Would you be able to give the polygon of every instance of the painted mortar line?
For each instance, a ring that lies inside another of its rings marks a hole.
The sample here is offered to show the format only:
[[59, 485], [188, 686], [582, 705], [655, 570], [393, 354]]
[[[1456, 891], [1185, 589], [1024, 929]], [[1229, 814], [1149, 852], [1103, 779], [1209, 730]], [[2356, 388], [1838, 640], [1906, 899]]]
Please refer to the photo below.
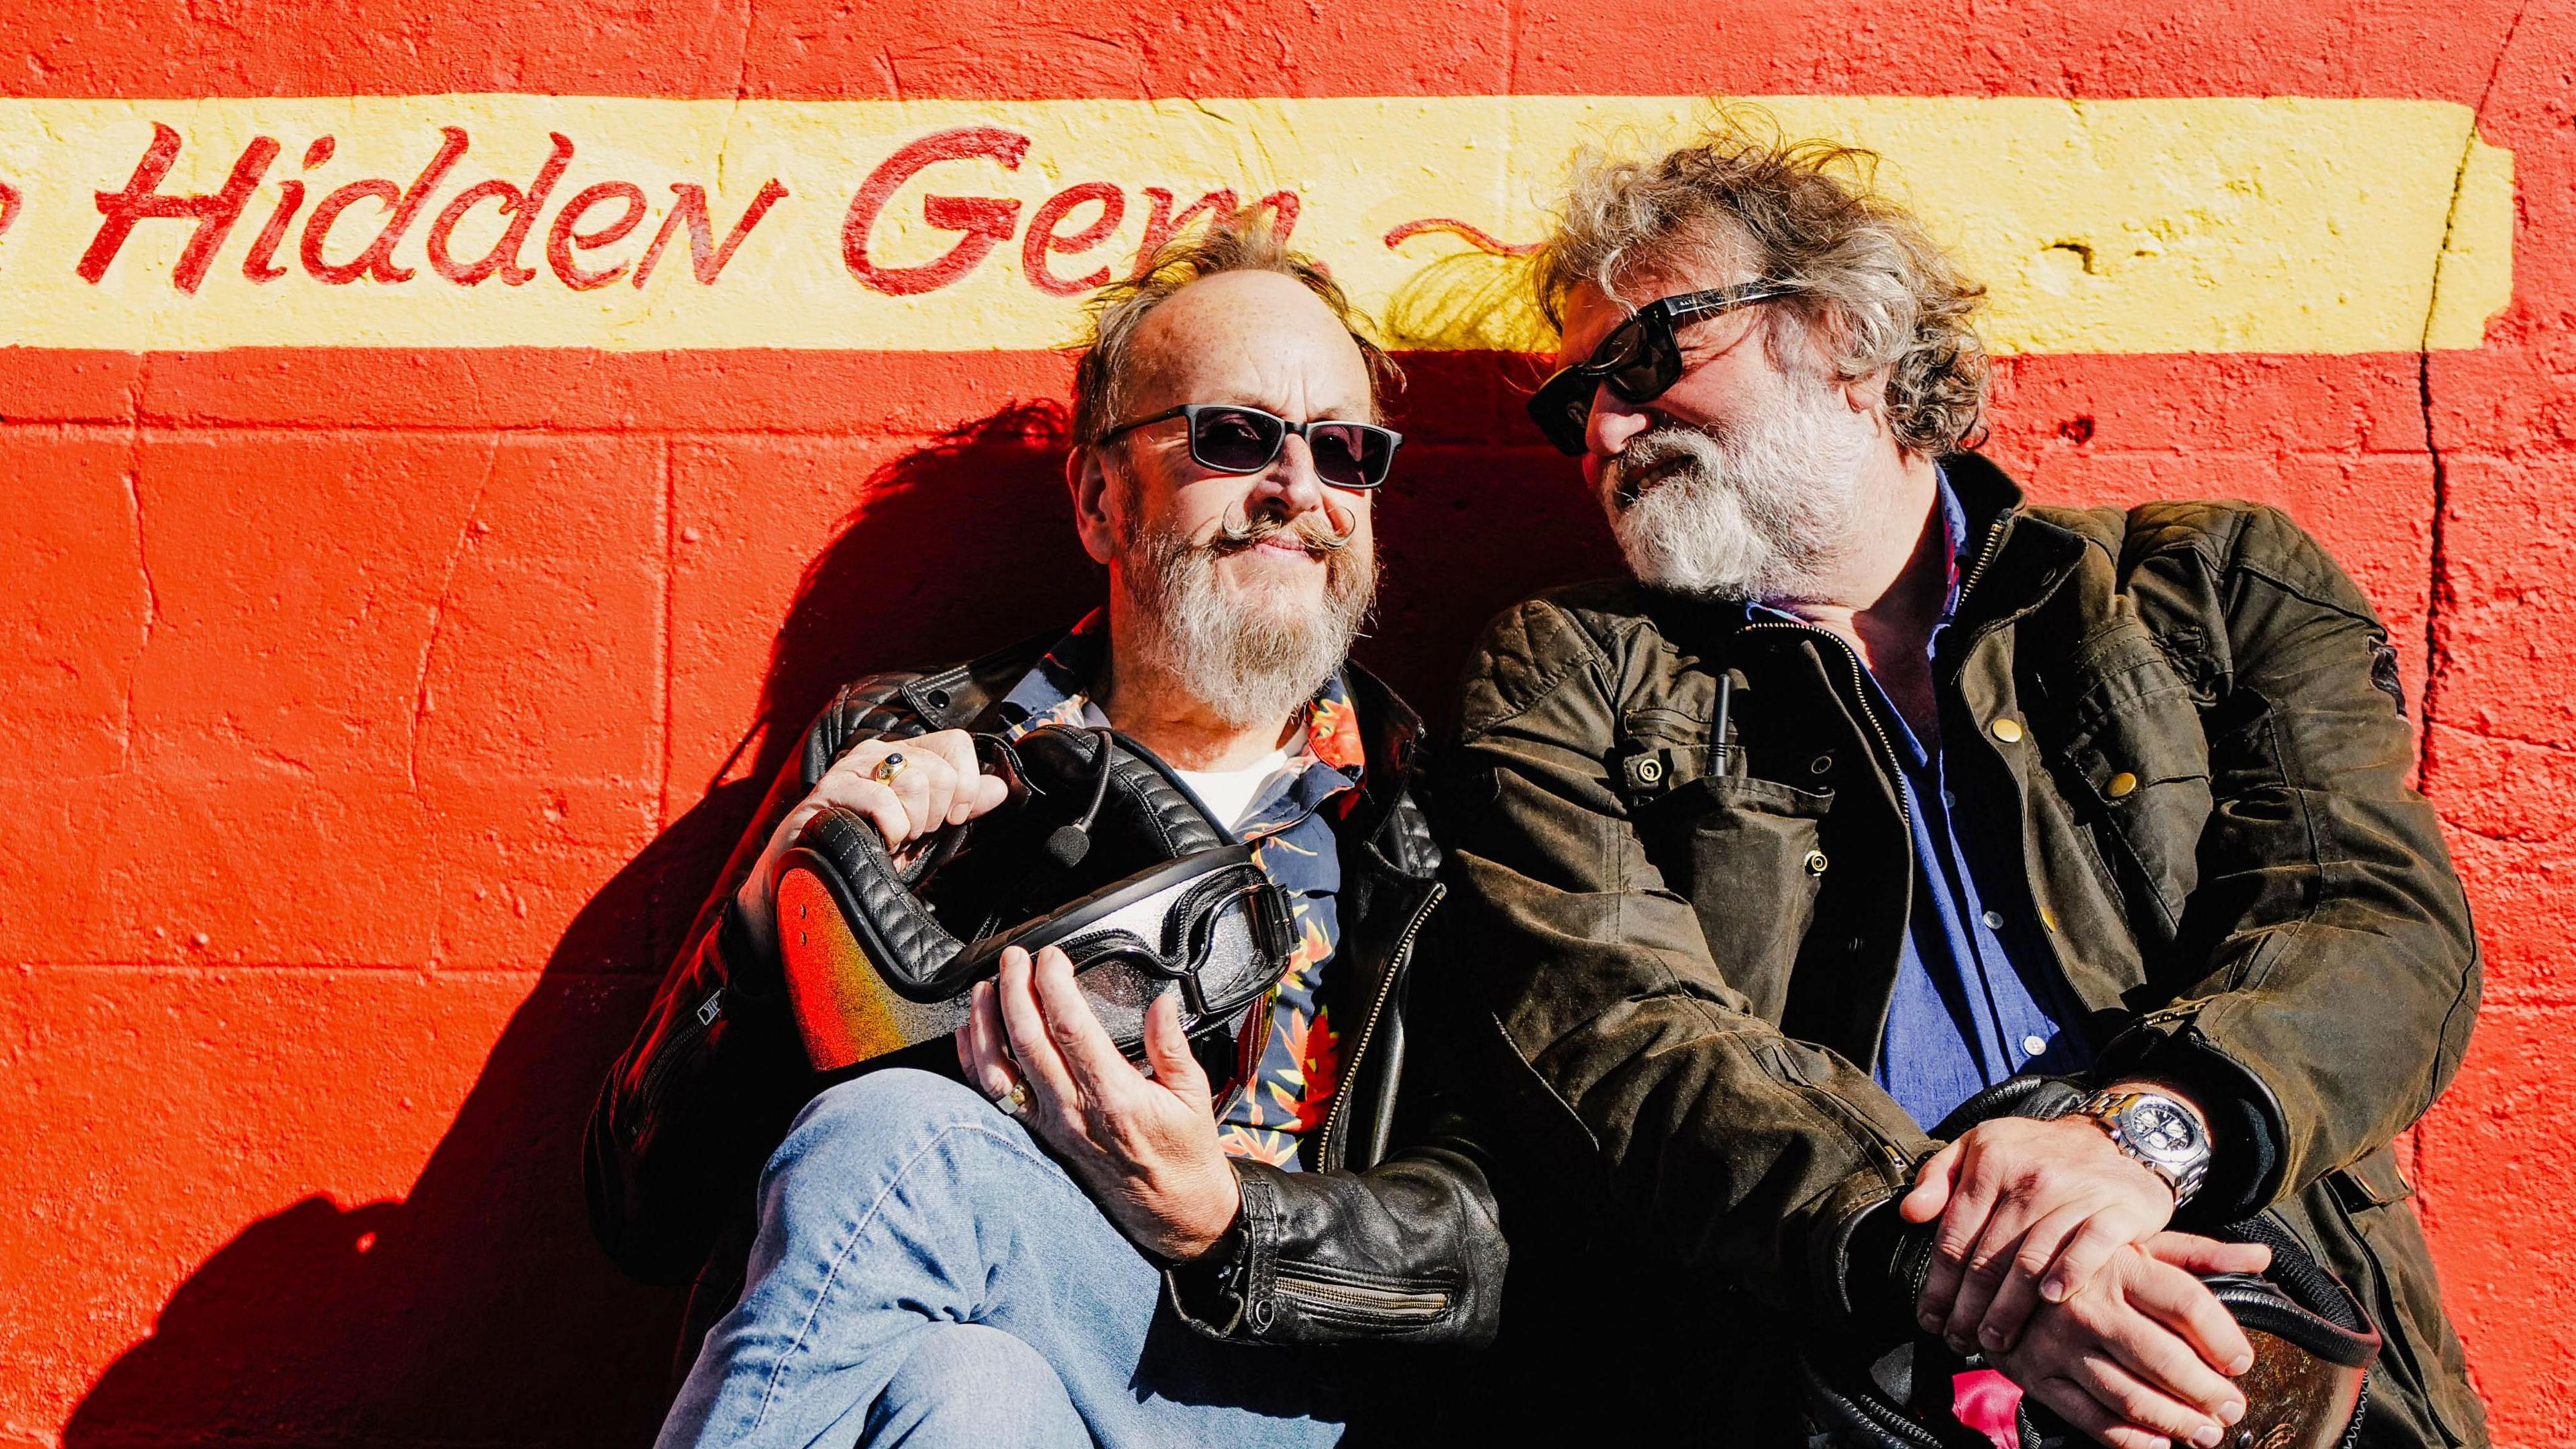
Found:
[[474, 539], [477, 522], [497, 470], [497, 458], [502, 439], [501, 433], [494, 430], [481, 477], [447, 559], [438, 594], [432, 607], [429, 632], [422, 648], [414, 685], [415, 698], [407, 749], [407, 776], [410, 792], [417, 798], [420, 792], [418, 765], [421, 735], [429, 709], [429, 673], [450, 601], [454, 577], [466, 549]]
[[2481, 740], [2511, 744], [2550, 752], [2563, 753], [2576, 750], [2576, 743], [2564, 740], [2551, 740], [2517, 734], [2477, 725], [2444, 722], [2439, 724], [2438, 728]]
[[154, 639], [161, 611], [156, 582], [150, 565], [140, 483], [144, 430], [141, 423], [143, 388], [150, 364], [148, 356], [138, 369], [134, 383], [128, 437], [127, 464], [123, 480], [133, 518], [138, 571], [144, 587], [145, 609], [138, 651], [127, 672], [122, 692], [118, 762], [113, 774], [123, 775], [131, 763], [135, 727], [134, 694], [143, 666], [143, 660]]
[[[406, 421], [310, 421], [227, 418], [174, 420], [165, 419], [138, 425], [99, 420], [21, 418], [0, 422], [0, 432], [56, 432], [68, 436], [93, 435], [117, 441], [137, 434], [157, 440], [207, 434], [272, 434], [282, 437], [321, 434], [369, 435], [390, 434], [467, 438], [506, 435], [647, 438], [802, 438], [871, 441], [934, 440], [943, 432], [928, 427], [884, 429], [860, 425], [663, 428], [617, 423], [514, 422], [499, 424], [447, 424]], [[1541, 444], [1514, 445], [1508, 450], [1554, 455]]]
[[2448, 255], [2472, 158], [2479, 143], [2479, 130], [2529, 2], [2522, 0], [2500, 40], [2490, 71], [2467, 125], [2441, 239], [2434, 255], [2431, 293], [2417, 353], [2418, 395], [2426, 454], [2430, 460], [2433, 504], [2429, 530], [2427, 608], [2424, 628], [2425, 674], [2419, 713], [2417, 780], [2420, 789], [2431, 784], [2433, 727], [2438, 715], [2441, 687], [2450, 669], [2442, 634], [2450, 591], [2448, 543], [2449, 472], [2439, 437], [2433, 375], [2432, 328], [2439, 310], [2444, 258]]
[[[163, 420], [142, 425], [141, 434], [149, 440], [179, 440], [211, 434], [267, 435], [285, 439], [316, 435], [361, 437], [390, 434], [440, 438], [533, 437], [667, 439], [683, 443], [777, 439], [879, 443], [932, 443], [945, 434], [927, 426], [881, 428], [858, 424], [709, 427], [588, 423], [518, 422], [499, 424], [231, 419]], [[2366, 447], [2189, 446], [2092, 447], [2087, 456], [2095, 460], [2142, 460], [2182, 462], [2198, 459], [2286, 459], [2334, 463], [2391, 461], [2419, 456], [2422, 444]], [[98, 420], [28, 418], [0, 420], [0, 433], [52, 433], [66, 438], [129, 439], [134, 425]], [[1461, 436], [1424, 439], [1420, 447], [1435, 452], [1556, 458], [1556, 454], [1539, 441], [1492, 442]], [[2465, 461], [2511, 461], [2515, 454], [2457, 450], [2450, 455]], [[2418, 353], [2389, 354], [2416, 359]]]
[[305, 962], [283, 961], [205, 962], [103, 962], [29, 960], [9, 963], [0, 969], [0, 983], [5, 983], [7, 970], [105, 976], [270, 977], [352, 976], [377, 984], [388, 978], [410, 976], [424, 982], [527, 982], [561, 977], [600, 981], [632, 979], [642, 983], [659, 983], [658, 971], [549, 970], [541, 962], [522, 967], [444, 967], [422, 962]]
[[663, 553], [661, 609], [657, 632], [661, 750], [659, 792], [657, 802], [657, 831], [667, 831], [671, 824], [671, 779], [674, 756], [673, 702], [675, 695], [677, 534], [676, 441], [666, 434], [660, 450], [662, 495]]

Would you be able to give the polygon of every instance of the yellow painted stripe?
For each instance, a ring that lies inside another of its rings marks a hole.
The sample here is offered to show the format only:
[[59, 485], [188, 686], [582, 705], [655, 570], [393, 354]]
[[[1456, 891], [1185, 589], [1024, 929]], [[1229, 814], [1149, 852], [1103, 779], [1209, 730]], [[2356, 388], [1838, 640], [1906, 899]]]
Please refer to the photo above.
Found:
[[[138, 349], [353, 345], [977, 350], [1058, 346], [1076, 334], [1079, 299], [1040, 288], [1027, 273], [1031, 255], [1059, 281], [1131, 268], [1161, 189], [1178, 211], [1209, 191], [1296, 195], [1295, 241], [1327, 263], [1400, 346], [1544, 348], [1514, 260], [1477, 249], [1451, 221], [1507, 244], [1534, 241], [1572, 148], [1589, 137], [1639, 147], [1686, 135], [1705, 104], [1694, 99], [1490, 97], [1289, 100], [805, 103], [450, 95], [443, 97], [0, 102], [0, 344]], [[1791, 131], [1850, 139], [1884, 153], [1886, 181], [1917, 205], [1991, 294], [1987, 335], [2002, 352], [2362, 351], [2471, 346], [2511, 291], [2512, 155], [2475, 139], [2466, 107], [2426, 101], [2198, 98], [2075, 103], [2035, 99], [1786, 97], [1764, 101]], [[99, 193], [128, 192], [158, 123], [180, 142], [158, 197], [218, 199], [238, 173], [243, 204], [192, 293], [174, 283], [201, 214], [142, 217], [120, 247], [104, 247]], [[854, 198], [906, 146], [966, 127], [978, 143], [895, 186], [852, 263], [845, 236]], [[490, 253], [517, 219], [525, 282], [449, 280], [426, 255], [435, 231], [454, 270]], [[440, 218], [479, 182], [529, 190], [560, 147], [570, 154], [532, 217], [504, 215], [513, 191], [490, 185], [441, 229]], [[896, 291], [982, 226], [990, 252], [934, 291]], [[1029, 251], [1028, 232], [1063, 192], [1050, 233], [1079, 241], [1116, 197], [1120, 219], [1081, 251]], [[416, 191], [410, 222], [374, 267], [359, 263], [404, 191]], [[256, 281], [246, 267], [292, 184], [304, 194]], [[785, 189], [717, 271], [714, 250], [771, 183]], [[676, 186], [705, 191], [708, 249], [694, 257]], [[329, 228], [312, 236], [326, 197], [369, 179], [391, 184], [341, 195]], [[615, 240], [582, 247], [638, 206], [642, 215]], [[646, 284], [632, 283], [657, 234], [666, 236]]]

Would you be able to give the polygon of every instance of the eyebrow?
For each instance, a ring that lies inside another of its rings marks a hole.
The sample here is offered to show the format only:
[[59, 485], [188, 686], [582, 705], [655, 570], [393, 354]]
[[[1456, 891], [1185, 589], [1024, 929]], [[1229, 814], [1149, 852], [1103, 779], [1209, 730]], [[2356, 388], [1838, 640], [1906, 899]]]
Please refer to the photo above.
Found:
[[[1287, 408], [1277, 397], [1239, 393], [1193, 400], [1206, 403], [1229, 404], [1253, 408], [1295, 421]], [[1355, 411], [1328, 406], [1304, 421], [1323, 420], [1379, 422], [1382, 414], [1372, 397], [1361, 402]]]

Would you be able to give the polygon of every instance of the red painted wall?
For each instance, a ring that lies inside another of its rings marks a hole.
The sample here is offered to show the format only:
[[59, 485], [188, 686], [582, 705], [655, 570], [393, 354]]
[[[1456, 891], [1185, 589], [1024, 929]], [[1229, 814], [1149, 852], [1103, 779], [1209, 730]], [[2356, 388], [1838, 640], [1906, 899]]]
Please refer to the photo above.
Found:
[[[744, 786], [835, 682], [864, 667], [968, 652], [1070, 614], [1094, 587], [1064, 528], [1050, 411], [1068, 371], [1055, 355], [249, 350], [191, 355], [12, 351], [0, 366], [0, 1350], [0, 1444], [643, 1443], [656, 1416], [676, 1297], [621, 1283], [582, 1228], [574, 1147], [591, 1092], [748, 807]], [[2575, 1018], [2575, 609], [2562, 585], [2576, 561], [2576, 134], [2569, 101], [2576, 14], [2564, 0], [2010, 6], [1805, 0], [1730, 13], [1684, 2], [1125, 6], [720, 0], [530, 8], [73, 0], [0, 10], [0, 96], [133, 98], [482, 92], [784, 98], [1560, 93], [2405, 96], [2462, 102], [2519, 169], [2514, 301], [2475, 353], [2023, 358], [2004, 367], [1992, 451], [2051, 501], [2220, 493], [2282, 502], [2329, 539], [2393, 622], [2424, 723], [2424, 770], [2482, 917], [2488, 1002], [2465, 1073], [2406, 1158], [2500, 1443], [2576, 1443], [2576, 1254], [2561, 1245], [2576, 1197], [2576, 1146], [2551, 1102]], [[1526, 428], [1493, 357], [1414, 357], [1405, 488], [1386, 499], [1391, 600], [1371, 656], [1435, 705], [1468, 630], [1509, 596], [1610, 565], [1598, 519]]]

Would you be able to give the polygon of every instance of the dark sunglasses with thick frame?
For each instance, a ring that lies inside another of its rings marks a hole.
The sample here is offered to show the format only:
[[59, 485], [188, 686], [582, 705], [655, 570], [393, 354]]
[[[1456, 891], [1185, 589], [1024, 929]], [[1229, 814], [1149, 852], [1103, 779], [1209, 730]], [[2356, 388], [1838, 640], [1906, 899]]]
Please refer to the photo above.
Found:
[[1659, 299], [1640, 308], [1603, 340], [1586, 361], [1557, 370], [1532, 396], [1527, 406], [1529, 415], [1552, 444], [1571, 457], [1584, 453], [1589, 416], [1597, 388], [1606, 385], [1616, 397], [1633, 406], [1649, 402], [1671, 388], [1683, 376], [1684, 364], [1676, 332], [1677, 325], [1796, 293], [1796, 285], [1761, 279], [1738, 286], [1685, 293]]
[[1318, 477], [1338, 488], [1361, 490], [1377, 488], [1386, 480], [1403, 435], [1373, 424], [1327, 419], [1298, 423], [1247, 405], [1203, 403], [1184, 405], [1110, 428], [1097, 439], [1102, 445], [1135, 430], [1178, 418], [1187, 420], [1190, 457], [1202, 467], [1230, 474], [1259, 473], [1277, 459], [1290, 432], [1306, 438]]

